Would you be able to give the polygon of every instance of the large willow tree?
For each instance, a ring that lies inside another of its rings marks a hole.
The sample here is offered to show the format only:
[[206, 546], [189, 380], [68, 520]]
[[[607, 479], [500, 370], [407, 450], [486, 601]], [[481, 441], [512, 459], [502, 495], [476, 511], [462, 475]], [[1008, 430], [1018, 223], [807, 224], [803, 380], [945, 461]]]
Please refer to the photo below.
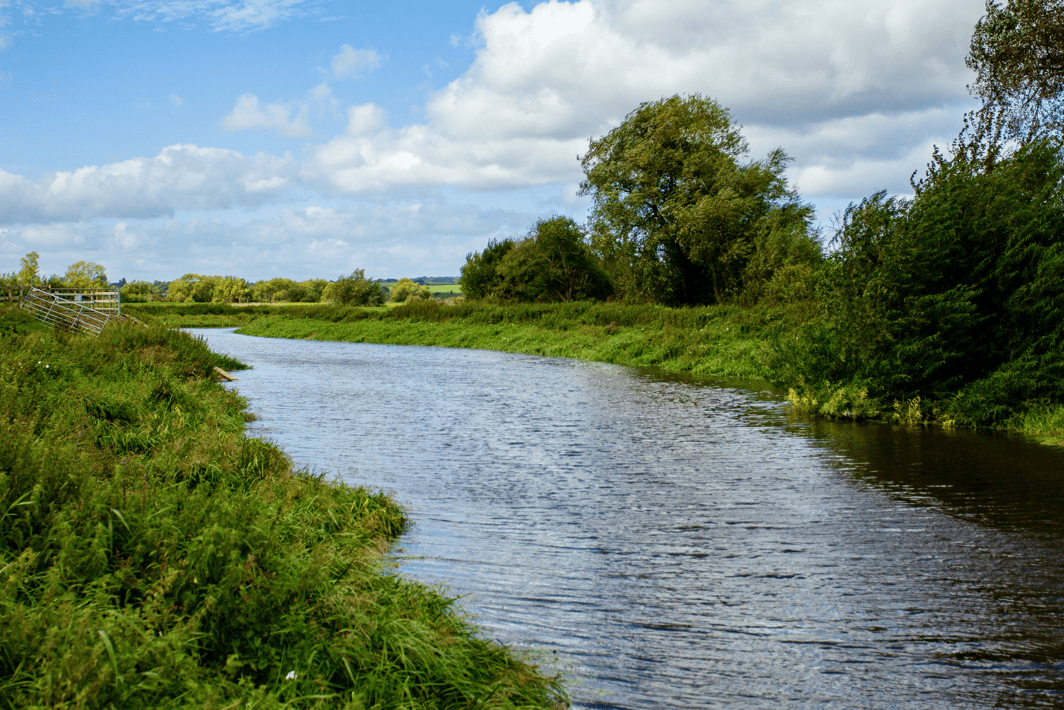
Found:
[[593, 242], [617, 288], [624, 296], [673, 305], [706, 304], [734, 300], [751, 287], [752, 265], [757, 263], [757, 279], [771, 278], [774, 270], [794, 261], [819, 259], [819, 245], [808, 231], [813, 209], [802, 204], [783, 178], [788, 157], [779, 149], [762, 161], [742, 162], [749, 148], [727, 110], [711, 99], [697, 95], [677, 96], [642, 104], [606, 136], [592, 141], [581, 161], [586, 176], [581, 192], [593, 196]]

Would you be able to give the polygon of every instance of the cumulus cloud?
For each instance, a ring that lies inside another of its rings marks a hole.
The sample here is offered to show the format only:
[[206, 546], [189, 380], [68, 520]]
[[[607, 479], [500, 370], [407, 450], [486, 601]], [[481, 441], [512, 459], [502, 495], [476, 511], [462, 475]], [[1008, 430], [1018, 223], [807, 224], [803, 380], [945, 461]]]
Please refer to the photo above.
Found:
[[910, 191], [909, 177], [914, 170], [922, 170], [930, 158], [935, 145], [946, 146], [958, 132], [958, 112], [952, 108], [932, 108], [924, 110], [891, 113], [877, 112], [789, 126], [773, 125], [753, 125], [744, 130], [751, 144], [764, 153], [775, 146], [784, 146], [796, 163], [792, 172], [793, 181], [803, 194], [827, 196], [862, 196], [884, 188], [895, 194]]
[[[641, 102], [695, 92], [718, 99], [743, 124], [756, 158], [779, 145], [795, 158], [791, 172], [804, 196], [859, 197], [881, 187], [904, 191], [910, 172], [927, 162], [931, 142], [945, 143], [956, 133], [970, 78], [963, 61], [972, 27], [984, 9], [981, 0], [879, 0], [863, 3], [823, 0], [784, 3], [777, 0], [547, 0], [527, 10], [515, 3], [478, 15], [475, 28], [476, 55], [467, 72], [427, 97], [423, 122], [395, 126], [383, 108], [371, 102], [348, 108], [344, 132], [306, 149], [303, 160], [176, 145], [157, 156], [51, 175], [36, 182], [0, 171], [0, 221], [6, 224], [109, 217], [125, 219], [171, 214], [176, 209], [211, 209], [262, 204], [297, 186], [329, 193], [387, 201], [399, 194], [409, 199], [444, 187], [491, 191], [580, 182], [578, 156], [586, 150], [588, 138], [605, 134]], [[267, 130], [289, 138], [311, 139], [310, 116], [342, 112], [328, 84], [320, 84], [300, 102], [262, 104], [254, 94], [243, 94], [220, 124], [225, 131]], [[331, 248], [360, 228], [342, 212], [297, 212], [235, 232], [210, 221], [196, 227], [196, 235], [213, 231], [269, 249], [290, 239]], [[159, 20], [209, 16], [231, 28], [307, 10], [306, 2], [179, 0], [169, 3], [125, 2], [122, 7]], [[351, 78], [380, 64], [384, 56], [344, 44], [330, 67], [335, 78]], [[389, 244], [396, 249], [440, 232], [434, 228]], [[442, 213], [394, 211], [396, 217], [419, 225], [419, 215]]]
[[[105, 264], [113, 278], [175, 278], [186, 272], [218, 273], [220, 264], [240, 264], [239, 275], [253, 280], [281, 275], [292, 278], [331, 278], [363, 267], [371, 277], [414, 275], [455, 275], [469, 250], [482, 250], [488, 240], [525, 231], [536, 216], [522, 212], [438, 203], [371, 204], [354, 207], [308, 207], [282, 210], [278, 215], [237, 225], [222, 218], [199, 216], [183, 219], [169, 218], [132, 223], [122, 220], [107, 224], [96, 221], [0, 228], [0, 256], [14, 263], [24, 254], [35, 249], [42, 250], [42, 270], [61, 272], [68, 263], [85, 258]], [[172, 254], [175, 244], [180, 246], [179, 256]]]
[[373, 50], [361, 49], [356, 50], [348, 44], [344, 44], [338, 54], [333, 57], [331, 64], [333, 75], [338, 79], [354, 79], [379, 67], [386, 58]]
[[582, 0], [572, 3], [548, 1], [526, 11], [515, 3], [479, 17], [477, 27], [483, 43], [471, 68], [428, 102], [428, 116], [449, 135], [591, 135], [617, 123], [640, 102], [674, 94], [699, 92], [717, 98], [747, 122], [774, 123], [817, 120], [878, 110], [911, 110], [964, 97], [969, 74], [963, 61], [972, 28], [983, 8], [980, 2], [958, 3], [953, 0], [898, 0], [894, 2], [858, 3], [823, 0], [787, 3], [765, 0], [720, 0], [709, 5], [699, 0]]
[[175, 94], [171, 94], [169, 98], [170, 103], [175, 107], [180, 108], [184, 102], [183, 98]]
[[548, 183], [580, 171], [575, 157], [587, 146], [584, 139], [559, 139], [549, 136], [486, 138], [479, 140], [454, 139], [427, 125], [414, 125], [396, 129], [389, 128], [385, 112], [373, 103], [349, 108], [347, 129], [342, 135], [313, 150], [303, 168], [303, 180], [327, 191], [351, 194], [380, 192], [388, 189], [451, 186], [478, 189], [504, 189]]
[[[873, 4], [830, 0], [784, 3], [767, 0], [722, 0], [709, 6], [700, 0], [547, 0], [527, 11], [515, 2], [479, 16], [476, 29], [480, 44], [470, 70], [427, 99], [425, 124], [390, 129], [380, 109], [372, 104], [350, 109], [348, 131], [316, 149], [304, 170], [307, 179], [347, 194], [410, 185], [461, 185], [482, 190], [580, 179], [576, 156], [586, 150], [588, 137], [604, 134], [640, 103], [675, 94], [703, 93], [729, 107], [751, 137], [799, 138], [798, 144], [750, 142], [766, 152], [782, 144], [805, 170], [810, 159], [883, 165], [907, 158], [914, 148], [925, 149], [930, 135], [938, 136], [942, 111], [957, 119], [969, 76], [963, 60], [971, 30], [983, 7], [980, 2], [957, 3], [953, 0], [901, 0]], [[846, 152], [872, 124], [879, 147], [892, 153], [874, 161]], [[832, 165], [820, 164], [822, 177], [809, 184], [831, 190], [852, 176], [849, 167], [830, 177]]]
[[150, 218], [170, 214], [179, 209], [224, 209], [236, 207], [252, 208], [273, 200], [291, 187], [296, 176], [296, 162], [289, 156], [279, 157], [263, 154], [246, 156], [234, 151], [185, 145], [175, 145], [166, 148], [153, 158], [142, 158], [54, 173], [35, 181], [0, 170], [0, 224], [33, 223], [101, 218]]
[[[280, 137], [289, 138], [309, 138], [314, 134], [307, 121], [307, 105], [295, 106], [291, 104], [272, 103], [261, 107], [258, 99], [254, 94], [246, 93], [238, 98], [232, 112], [219, 121], [219, 125], [224, 131], [233, 132], [247, 130], [270, 130]], [[290, 117], [295, 112], [295, 118]]]

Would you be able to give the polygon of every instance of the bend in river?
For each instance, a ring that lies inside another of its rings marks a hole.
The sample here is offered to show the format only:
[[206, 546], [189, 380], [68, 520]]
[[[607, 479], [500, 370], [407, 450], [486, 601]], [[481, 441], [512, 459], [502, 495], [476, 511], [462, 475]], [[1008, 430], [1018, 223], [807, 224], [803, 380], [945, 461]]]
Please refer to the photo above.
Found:
[[334, 472], [350, 483], [388, 490], [409, 509], [415, 525], [401, 540], [401, 573], [451, 589], [489, 637], [534, 653], [541, 663], [572, 678], [574, 708], [775, 707], [782, 703], [840, 708], [1058, 706], [1064, 701], [1064, 528], [1060, 519], [1064, 453], [1010, 437], [797, 421], [771, 396], [684, 377], [608, 365], [480, 351], [250, 338], [224, 330], [200, 330], [211, 346], [253, 365], [236, 386], [260, 418], [249, 431], [276, 441], [301, 466]]

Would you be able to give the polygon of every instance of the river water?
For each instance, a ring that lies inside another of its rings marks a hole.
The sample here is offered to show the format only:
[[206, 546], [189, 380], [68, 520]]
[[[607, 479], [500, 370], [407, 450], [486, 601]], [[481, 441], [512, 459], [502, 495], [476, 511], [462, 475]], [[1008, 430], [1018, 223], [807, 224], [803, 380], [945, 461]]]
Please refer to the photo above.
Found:
[[395, 495], [415, 522], [396, 550], [402, 574], [446, 587], [489, 637], [527, 652], [541, 665], [565, 676], [576, 708], [752, 708], [785, 705], [849, 708], [1062, 707], [1064, 699], [1064, 452], [1010, 437], [799, 420], [774, 395], [705, 380], [615, 366], [482, 351], [250, 338], [225, 330], [199, 330], [212, 347], [253, 365], [235, 386], [259, 417], [249, 431], [278, 443], [300, 465]]

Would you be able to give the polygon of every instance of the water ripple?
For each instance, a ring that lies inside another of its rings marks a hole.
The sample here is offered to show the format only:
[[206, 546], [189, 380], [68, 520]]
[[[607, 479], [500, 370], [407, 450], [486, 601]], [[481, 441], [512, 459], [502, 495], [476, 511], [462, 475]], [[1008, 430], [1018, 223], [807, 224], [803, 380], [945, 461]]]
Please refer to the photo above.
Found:
[[605, 365], [488, 352], [247, 338], [224, 331], [201, 331], [215, 347], [253, 364], [236, 386], [260, 417], [250, 431], [278, 442], [301, 465], [334, 472], [349, 482], [392, 491], [409, 509], [416, 524], [396, 549], [402, 572], [462, 595], [462, 605], [490, 637], [532, 653], [537, 662], [568, 677], [577, 708], [775, 707], [781, 704], [838, 708], [1060, 706], [1064, 687], [1064, 532], [1060, 518], [1064, 456], [1016, 439], [795, 420], [772, 396], [679, 377]]

